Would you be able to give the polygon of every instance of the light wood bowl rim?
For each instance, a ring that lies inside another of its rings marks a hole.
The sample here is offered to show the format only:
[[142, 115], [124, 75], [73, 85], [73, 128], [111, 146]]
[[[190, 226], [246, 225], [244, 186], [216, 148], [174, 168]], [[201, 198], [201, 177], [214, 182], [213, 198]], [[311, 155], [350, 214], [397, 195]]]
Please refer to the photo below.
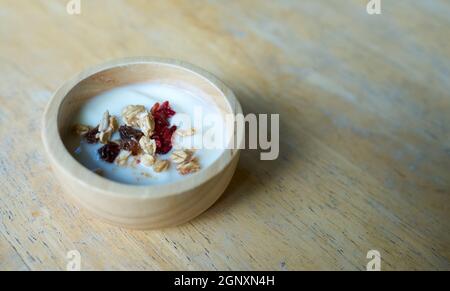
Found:
[[[93, 75], [116, 67], [140, 64], [156, 64], [172, 66], [188, 71], [208, 81], [221, 92], [229, 105], [234, 115], [243, 113], [242, 108], [232, 91], [225, 84], [212, 74], [196, 66], [186, 62], [173, 59], [154, 57], [132, 57], [112, 60], [84, 70], [63, 84], [55, 93], [47, 105], [43, 118], [41, 135], [46, 153], [55, 171], [62, 171], [77, 182], [83, 185], [88, 186], [105, 195], [123, 199], [156, 199], [184, 193], [200, 186], [222, 172], [231, 162], [238, 153], [244, 140], [244, 134], [238, 135], [233, 131], [236, 149], [225, 149], [215, 162], [206, 168], [183, 179], [173, 183], [156, 185], [136, 185], [120, 183], [97, 175], [78, 162], [67, 150], [58, 131], [57, 119], [61, 104], [70, 91], [80, 82]], [[56, 139], [50, 142], [52, 138]]]

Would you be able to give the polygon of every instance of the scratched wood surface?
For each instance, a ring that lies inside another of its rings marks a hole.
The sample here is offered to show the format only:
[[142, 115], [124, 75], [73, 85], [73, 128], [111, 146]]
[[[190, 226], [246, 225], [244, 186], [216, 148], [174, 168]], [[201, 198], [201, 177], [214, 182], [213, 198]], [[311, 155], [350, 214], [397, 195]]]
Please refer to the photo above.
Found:
[[[366, 254], [371, 249], [380, 250], [383, 270], [450, 270], [450, 2], [443, 0], [382, 0], [382, 15], [367, 15], [365, 0], [319, 1], [206, 1], [82, 0], [81, 15], [69, 16], [66, 11], [66, 0], [0, 0], [0, 270], [65, 270], [68, 250], [79, 250], [83, 269], [131, 270], [263, 270], [364, 270], [367, 263]], [[200, 66], [212, 72], [233, 88], [246, 113], [279, 113], [281, 126], [280, 158], [274, 161], [260, 161], [258, 151], [245, 151], [232, 182], [223, 197], [208, 211], [190, 223], [174, 228], [151, 231], [129, 231], [103, 224], [65, 200], [44, 156], [40, 135], [40, 122], [45, 105], [56, 88], [81, 69], [114, 58], [143, 55], [177, 58]]]

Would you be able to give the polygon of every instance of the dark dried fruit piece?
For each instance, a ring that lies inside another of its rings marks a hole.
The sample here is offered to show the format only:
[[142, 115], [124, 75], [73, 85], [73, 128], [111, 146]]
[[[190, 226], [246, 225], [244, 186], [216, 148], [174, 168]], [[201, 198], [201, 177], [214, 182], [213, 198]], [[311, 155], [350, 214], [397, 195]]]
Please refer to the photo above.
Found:
[[98, 142], [100, 140], [97, 137], [97, 135], [99, 132], [98, 128], [100, 127], [98, 126], [88, 131], [84, 136], [85, 140], [90, 144], [94, 144]]
[[98, 149], [98, 152], [100, 159], [105, 161], [109, 163], [113, 163], [115, 159], [119, 154], [120, 152], [120, 148], [119, 144], [112, 142], [110, 142]]
[[119, 129], [120, 137], [125, 140], [128, 139], [133, 139], [137, 141], [139, 141], [142, 136], [144, 135], [142, 131], [135, 129], [132, 127], [126, 125], [122, 125]]
[[138, 142], [136, 140], [132, 139], [122, 139], [124, 140], [120, 140], [120, 148], [124, 150], [130, 151], [133, 156], [134, 156], [138, 155], [140, 151], [140, 147]]

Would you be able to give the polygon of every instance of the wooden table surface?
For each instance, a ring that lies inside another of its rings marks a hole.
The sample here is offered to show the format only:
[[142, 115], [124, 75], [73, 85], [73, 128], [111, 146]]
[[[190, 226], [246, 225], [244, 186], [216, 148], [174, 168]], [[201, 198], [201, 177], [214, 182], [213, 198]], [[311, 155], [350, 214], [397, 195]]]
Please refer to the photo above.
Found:
[[[443, 0], [382, 0], [382, 15], [366, 14], [366, 0], [207, 1], [81, 0], [81, 15], [69, 15], [66, 11], [67, 0], [0, 0], [0, 269], [43, 270], [66, 269], [68, 250], [80, 251], [82, 269], [147, 270], [263, 270], [366, 270], [368, 250], [381, 252], [381, 270], [420, 269], [450, 269], [450, 2]], [[46, 103], [58, 86], [84, 68], [115, 58], [141, 55], [168, 57], [188, 61], [214, 73], [234, 90], [246, 113], [280, 113], [280, 157], [274, 161], [259, 161], [259, 151], [244, 151], [235, 176], [222, 198], [209, 210], [191, 222], [175, 228], [150, 231], [131, 231], [113, 227], [98, 221], [66, 200], [46, 160], [40, 138], [40, 122]]]

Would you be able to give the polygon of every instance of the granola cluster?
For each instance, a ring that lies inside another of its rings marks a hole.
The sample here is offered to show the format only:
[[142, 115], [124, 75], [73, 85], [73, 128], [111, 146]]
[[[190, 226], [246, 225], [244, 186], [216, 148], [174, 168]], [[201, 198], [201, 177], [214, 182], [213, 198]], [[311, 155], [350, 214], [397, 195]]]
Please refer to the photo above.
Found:
[[[99, 143], [103, 144], [98, 150], [99, 159], [109, 163], [114, 163], [119, 166], [129, 166], [130, 157], [134, 157], [133, 161], [135, 165], [141, 163], [145, 166], [152, 167], [155, 172], [163, 172], [169, 169], [172, 162], [177, 164], [176, 169], [182, 175], [196, 172], [200, 169], [200, 165], [192, 150], [176, 150], [171, 153], [170, 159], [160, 159], [158, 155], [166, 154], [172, 150], [172, 137], [175, 132], [181, 136], [186, 136], [195, 134], [195, 130], [191, 129], [182, 131], [177, 131], [176, 125], [170, 125], [170, 118], [177, 113], [170, 106], [168, 100], [161, 104], [155, 103], [149, 112], [144, 105], [127, 105], [121, 112], [121, 118], [124, 124], [120, 126], [118, 119], [114, 116], [110, 115], [109, 111], [105, 111], [99, 124], [93, 128], [87, 125], [78, 124], [74, 125], [73, 130], [75, 134], [81, 136], [87, 143], [94, 144]], [[113, 136], [117, 132], [121, 139], [113, 140]]]
[[191, 173], [196, 172], [200, 169], [200, 165], [198, 161], [198, 158], [194, 157], [194, 151], [192, 150], [177, 150], [172, 153], [171, 158], [172, 161], [177, 164], [177, 169], [180, 174], [185, 175]]

